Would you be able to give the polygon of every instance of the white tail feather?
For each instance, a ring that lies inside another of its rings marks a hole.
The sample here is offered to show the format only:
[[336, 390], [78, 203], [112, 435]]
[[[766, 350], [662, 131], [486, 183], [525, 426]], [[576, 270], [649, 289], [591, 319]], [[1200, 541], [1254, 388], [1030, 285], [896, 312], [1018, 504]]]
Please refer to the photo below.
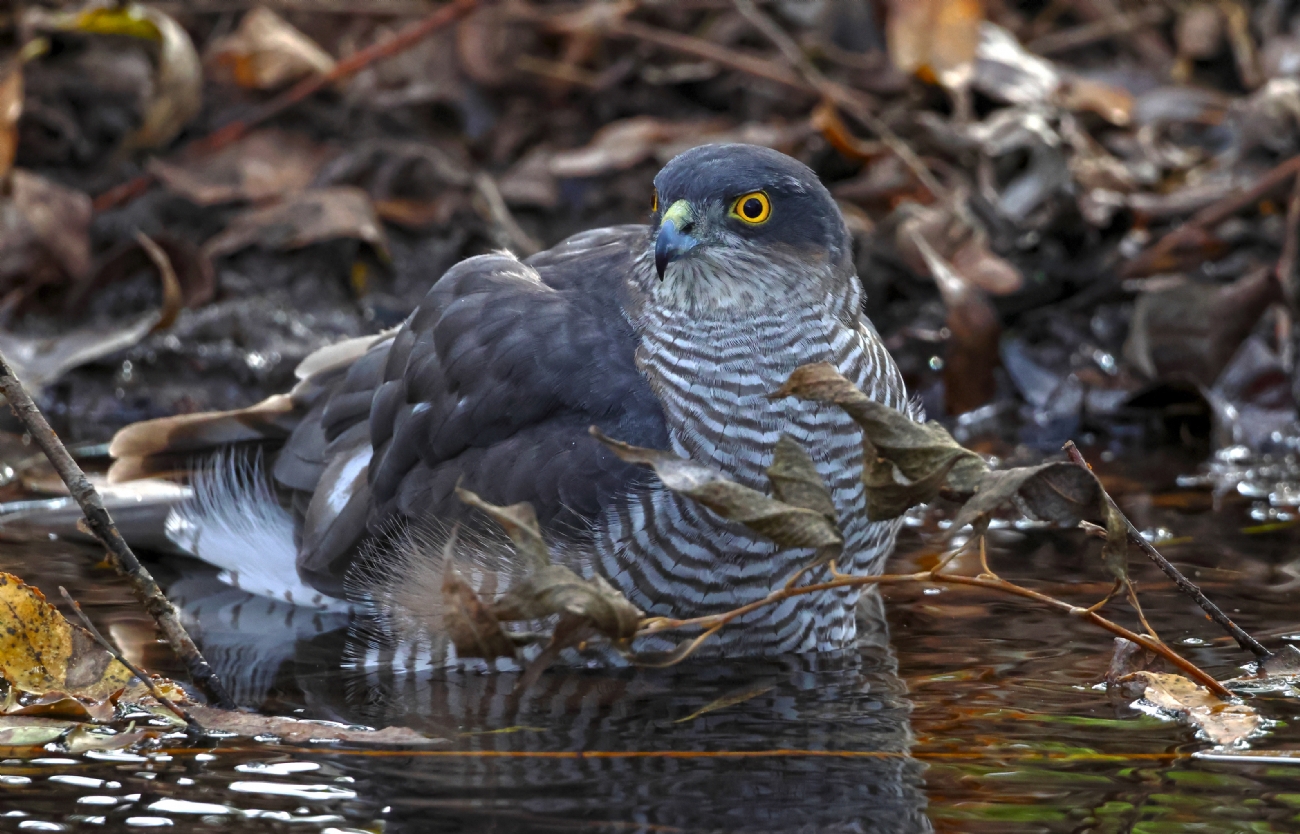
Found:
[[297, 551], [292, 518], [273, 495], [258, 458], [217, 456], [193, 478], [194, 498], [172, 510], [166, 522], [166, 534], [173, 543], [203, 561], [222, 569], [221, 580], [248, 593], [329, 611], [344, 611], [350, 607], [345, 601], [325, 595], [302, 582], [296, 570]]

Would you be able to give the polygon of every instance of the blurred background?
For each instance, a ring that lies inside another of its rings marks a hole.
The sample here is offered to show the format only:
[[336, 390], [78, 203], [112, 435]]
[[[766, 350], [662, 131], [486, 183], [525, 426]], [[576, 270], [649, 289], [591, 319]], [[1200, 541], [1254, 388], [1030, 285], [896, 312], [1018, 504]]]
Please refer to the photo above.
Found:
[[705, 142], [742, 141], [773, 146], [810, 164], [833, 191], [854, 234], [868, 311], [929, 411], [982, 450], [1055, 449], [1067, 437], [1224, 450], [1219, 463], [1292, 460], [1296, 415], [1296, 264], [1300, 241], [1300, 5], [1285, 0], [1189, 2], [1102, 0], [591, 0], [580, 2], [373, 0], [205, 0], [135, 4], [12, 1], [0, 15], [0, 344], [67, 439], [97, 444], [126, 422], [171, 413], [242, 406], [290, 386], [294, 364], [321, 344], [400, 323], [449, 264], [496, 247], [527, 255], [593, 225], [645, 222], [655, 170], [681, 149]]

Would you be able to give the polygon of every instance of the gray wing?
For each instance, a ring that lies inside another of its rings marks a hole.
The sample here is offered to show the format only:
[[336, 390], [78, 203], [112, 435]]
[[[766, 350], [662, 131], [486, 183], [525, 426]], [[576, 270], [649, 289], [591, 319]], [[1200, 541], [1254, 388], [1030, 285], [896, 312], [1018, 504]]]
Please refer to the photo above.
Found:
[[609, 500], [645, 479], [644, 470], [622, 463], [587, 434], [593, 423], [612, 436], [640, 445], [665, 448], [669, 442], [661, 406], [633, 362], [637, 339], [624, 312], [632, 268], [648, 237], [645, 226], [626, 226], [583, 233], [522, 263], [507, 255], [483, 255], [457, 264], [435, 283], [413, 315], [392, 338], [376, 344], [354, 364], [329, 397], [321, 399], [294, 432], [276, 464], [275, 475], [282, 484], [300, 492], [296, 506], [302, 517], [299, 570], [305, 580], [325, 591], [338, 588], [359, 542], [396, 519], [426, 519], [477, 524], [482, 521], [453, 494], [459, 484], [495, 504], [530, 501], [544, 526], [567, 535], [582, 535]]

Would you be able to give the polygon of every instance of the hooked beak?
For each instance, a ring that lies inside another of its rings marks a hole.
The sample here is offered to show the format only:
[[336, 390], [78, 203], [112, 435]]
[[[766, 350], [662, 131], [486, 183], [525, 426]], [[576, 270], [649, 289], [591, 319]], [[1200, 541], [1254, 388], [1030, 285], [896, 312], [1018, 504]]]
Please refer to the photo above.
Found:
[[662, 281], [668, 264], [680, 258], [698, 245], [699, 241], [688, 233], [694, 226], [691, 208], [687, 200], [679, 200], [665, 211], [655, 245], [655, 264], [658, 277]]

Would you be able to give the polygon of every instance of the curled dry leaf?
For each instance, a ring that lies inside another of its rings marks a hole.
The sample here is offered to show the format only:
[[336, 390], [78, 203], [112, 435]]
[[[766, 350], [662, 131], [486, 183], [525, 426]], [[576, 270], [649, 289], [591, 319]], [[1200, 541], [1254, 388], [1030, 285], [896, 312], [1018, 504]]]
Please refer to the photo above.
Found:
[[1242, 744], [1251, 736], [1261, 730], [1263, 723], [1257, 712], [1247, 704], [1224, 702], [1203, 687], [1180, 675], [1143, 671], [1124, 678], [1120, 682], [1134, 682], [1144, 685], [1142, 700], [1195, 729], [1217, 746], [1230, 746]]
[[124, 142], [125, 150], [145, 150], [164, 146], [171, 142], [199, 112], [202, 106], [203, 69], [193, 42], [184, 28], [172, 18], [156, 8], [135, 4], [128, 4], [115, 8], [96, 8], [57, 19], [59, 27], [83, 32], [144, 38], [158, 44], [158, 54], [153, 96], [146, 110], [143, 122]]
[[946, 407], [950, 414], [966, 413], [991, 401], [997, 392], [994, 370], [998, 362], [1001, 327], [1000, 320], [988, 299], [980, 289], [957, 272], [947, 261], [940, 257], [922, 236], [913, 231], [913, 243], [924, 259], [947, 309], [946, 325], [951, 334], [945, 352], [944, 378]]
[[790, 436], [782, 434], [774, 448], [773, 461], [766, 471], [775, 497], [786, 504], [811, 510], [820, 513], [833, 523], [837, 523], [837, 514], [831, 494], [817, 470], [813, 461], [804, 448]]
[[1152, 379], [1186, 378], [1205, 386], [1212, 385], [1268, 306], [1282, 299], [1281, 287], [1270, 268], [1261, 268], [1242, 277], [1230, 284], [1212, 287], [1189, 281], [1174, 286], [1142, 293], [1135, 304], [1128, 338], [1124, 347], [1124, 355], [1140, 370]]
[[[168, 328], [173, 324], [185, 302], [185, 293], [168, 251], [141, 233], [137, 233], [137, 247], [157, 272], [161, 283], [161, 303], [158, 308], [150, 309], [124, 320], [112, 318], [72, 328], [53, 336], [28, 336], [16, 332], [0, 330], [0, 348], [23, 383], [29, 387], [38, 389], [59, 379], [70, 370], [133, 346], [151, 333]], [[209, 275], [208, 292], [212, 289]]]
[[[491, 606], [491, 614], [500, 621], [539, 620], [555, 614], [575, 618], [614, 640], [626, 639], [634, 634], [643, 614], [599, 575], [588, 581], [564, 566], [551, 563], [549, 550], [540, 531], [532, 505], [524, 503], [503, 507], [490, 504], [474, 493], [458, 487], [457, 495], [463, 501], [484, 513], [500, 524], [528, 564], [528, 572]], [[558, 625], [554, 636], [560, 636]], [[558, 644], [553, 636], [552, 647]]]
[[1098, 518], [1101, 487], [1095, 476], [1086, 469], [1070, 462], [1057, 461], [1036, 466], [989, 471], [977, 482], [974, 495], [967, 500], [954, 518], [951, 529], [955, 531], [967, 524], [976, 524], [1003, 506], [1014, 506], [1031, 518], [1073, 527], [1079, 520]]
[[[738, 522], [788, 548], [822, 548], [842, 545], [842, 538], [833, 517], [828, 518], [824, 511], [791, 505], [729, 480], [717, 470], [667, 452], [632, 446], [609, 438], [593, 427], [590, 432], [624, 461], [650, 466], [666, 488], [691, 499], [729, 520]], [[789, 480], [784, 480], [783, 488], [789, 488]]]
[[310, 186], [317, 173], [333, 153], [332, 149], [317, 144], [302, 135], [273, 128], [252, 132], [241, 140], [213, 154], [182, 160], [151, 159], [147, 167], [167, 188], [202, 206], [239, 201], [264, 202], [302, 191]]
[[369, 196], [360, 188], [340, 186], [327, 188], [310, 189], [291, 196], [282, 202], [267, 207], [250, 209], [234, 218], [228, 228], [205, 243], [204, 252], [210, 257], [220, 257], [253, 245], [276, 249], [293, 249], [337, 238], [355, 238], [371, 243], [384, 257], [388, 256], [387, 239]]
[[[212, 263], [197, 246], [186, 240], [163, 233], [150, 238], [162, 251], [173, 270], [180, 289], [182, 306], [192, 309], [201, 306], [211, 300], [215, 292], [215, 278]], [[143, 270], [156, 270], [158, 261], [156, 256], [151, 256], [138, 239], [123, 242], [107, 253], [94, 275], [72, 290], [67, 306], [74, 311], [84, 306], [91, 293], [115, 282], [131, 278]]]
[[0, 673], [14, 689], [26, 695], [52, 697], [51, 705], [64, 698], [103, 703], [126, 686], [133, 676], [130, 671], [99, 645], [87, 631], [68, 622], [57, 609], [46, 601], [42, 593], [11, 574], [0, 573]]
[[934, 422], [920, 423], [900, 411], [870, 399], [828, 363], [803, 365], [794, 371], [784, 385], [769, 397], [774, 398], [792, 396], [807, 400], [831, 403], [840, 407], [862, 428], [876, 455], [894, 465], [906, 481], [916, 481], [931, 477], [938, 470], [948, 468], [946, 487], [959, 494], [971, 494], [989, 468], [981, 456], [960, 446], [942, 426]]
[[311, 39], [267, 7], [257, 7], [247, 12], [234, 32], [212, 42], [207, 51], [207, 63], [215, 70], [214, 75], [226, 75], [241, 87], [260, 90], [276, 89], [311, 75], [328, 73], [334, 69], [335, 60]]

